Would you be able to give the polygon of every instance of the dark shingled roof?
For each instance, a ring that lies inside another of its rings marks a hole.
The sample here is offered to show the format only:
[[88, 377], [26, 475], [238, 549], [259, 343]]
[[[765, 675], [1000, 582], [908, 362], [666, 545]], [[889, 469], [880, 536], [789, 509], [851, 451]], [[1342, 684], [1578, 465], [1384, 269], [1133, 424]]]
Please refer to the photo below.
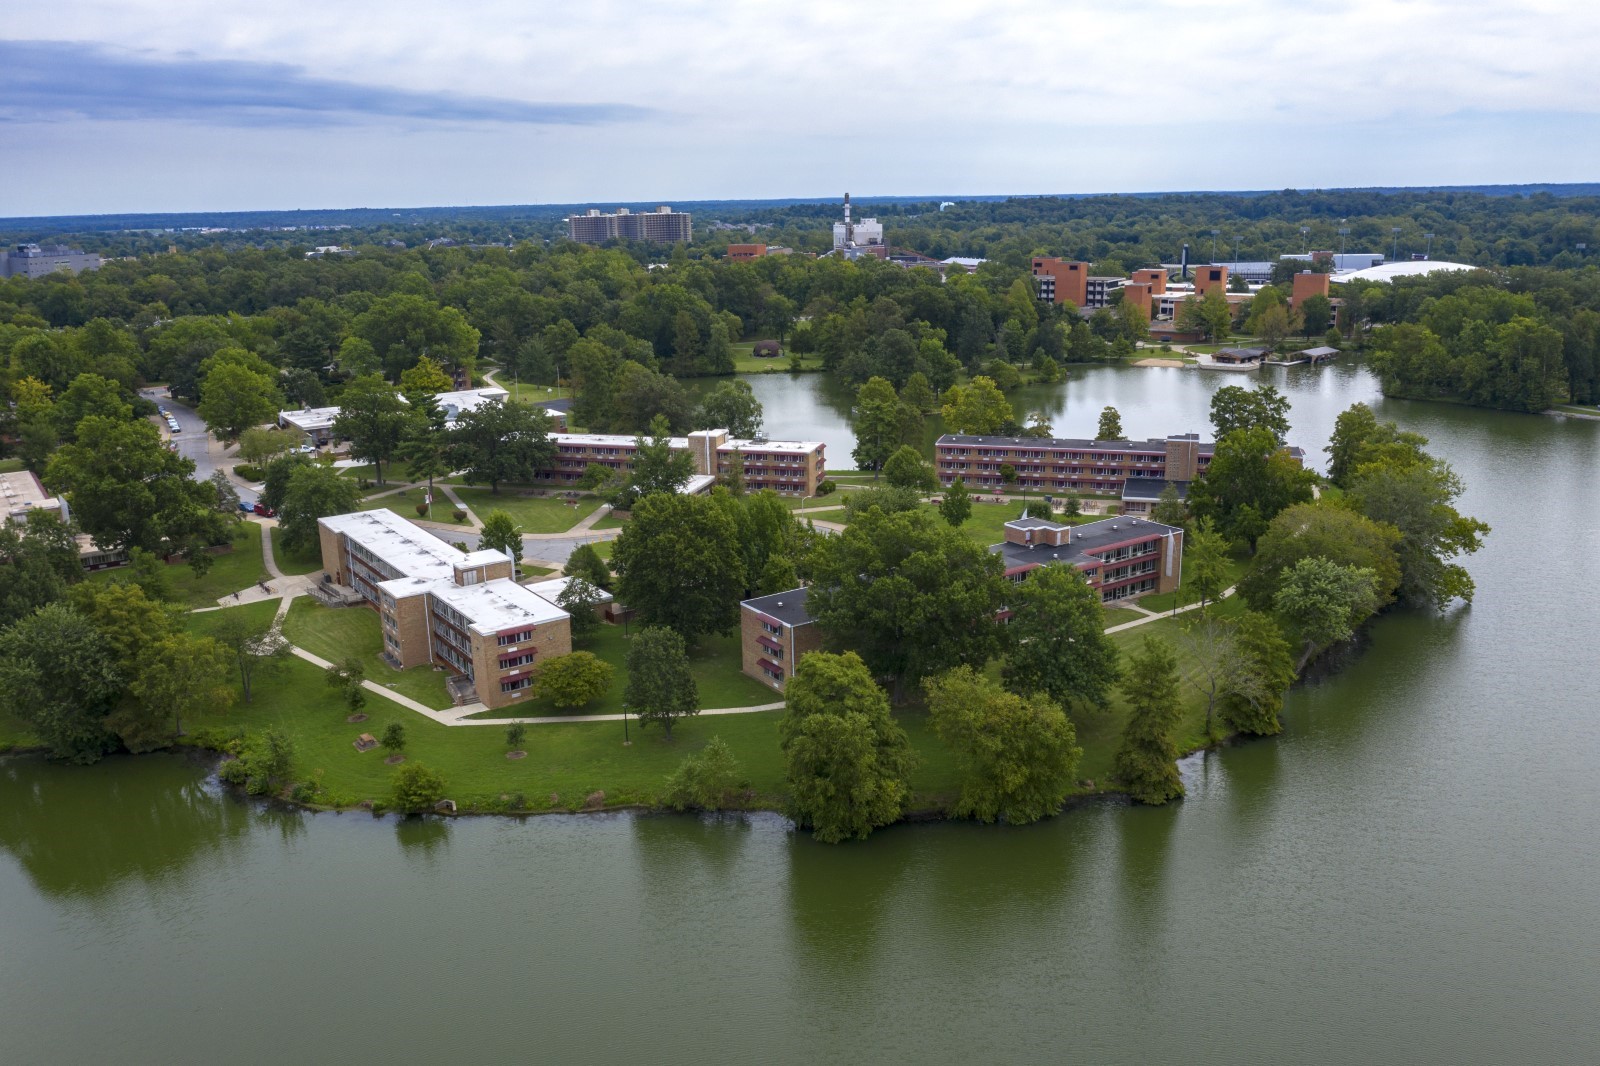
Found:
[[747, 607], [792, 626], [801, 626], [815, 621], [806, 607], [807, 589], [803, 587], [797, 589], [742, 601], [741, 607]]
[[1084, 561], [1085, 555], [1125, 541], [1139, 539], [1155, 534], [1181, 533], [1181, 529], [1140, 518], [1119, 516], [1071, 528], [1070, 543], [1057, 546], [1039, 544], [1031, 547], [1005, 541], [988, 547], [989, 552], [1002, 555], [1007, 570], [1022, 566], [1056, 563], [1076, 565]]
[[1169, 484], [1175, 487], [1180, 500], [1186, 499], [1190, 482], [1181, 480], [1169, 481], [1165, 479], [1129, 477], [1123, 483], [1122, 500], [1157, 500]]

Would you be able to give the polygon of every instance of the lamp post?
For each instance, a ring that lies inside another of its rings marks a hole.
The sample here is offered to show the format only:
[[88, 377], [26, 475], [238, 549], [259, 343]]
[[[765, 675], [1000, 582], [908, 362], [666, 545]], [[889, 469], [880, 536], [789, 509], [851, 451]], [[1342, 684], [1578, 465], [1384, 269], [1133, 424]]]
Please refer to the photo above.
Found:
[[1402, 228], [1398, 226], [1394, 226], [1390, 228], [1393, 236], [1392, 260], [1398, 260], [1398, 237]]
[[1216, 245], [1217, 239], [1221, 231], [1217, 229], [1212, 229], [1210, 232], [1213, 243], [1211, 260], [1212, 264], [1216, 262]]
[[1346, 238], [1350, 232], [1349, 228], [1343, 224], [1347, 219], [1341, 219], [1341, 225], [1338, 231], [1340, 238], [1340, 253], [1341, 257], [1345, 254], [1346, 246]]
[[1303, 252], [1309, 252], [1309, 226], [1302, 226], [1298, 227], [1303, 239]]
[[623, 702], [622, 707], [625, 737], [623, 747], [631, 746], [631, 738], [629, 733], [628, 716], [628, 705]]
[[1435, 235], [1433, 232], [1424, 233], [1427, 242], [1425, 254], [1425, 258], [1431, 260], [1431, 242]]
[[1241, 240], [1240, 236], [1236, 234], [1233, 238], [1234, 248], [1234, 254], [1233, 269], [1237, 273], [1239, 260], [1239, 244]]
[[806, 501], [812, 498], [817, 498], [816, 494], [804, 495], [801, 500], [799, 509], [802, 516], [804, 515], [805, 511]]

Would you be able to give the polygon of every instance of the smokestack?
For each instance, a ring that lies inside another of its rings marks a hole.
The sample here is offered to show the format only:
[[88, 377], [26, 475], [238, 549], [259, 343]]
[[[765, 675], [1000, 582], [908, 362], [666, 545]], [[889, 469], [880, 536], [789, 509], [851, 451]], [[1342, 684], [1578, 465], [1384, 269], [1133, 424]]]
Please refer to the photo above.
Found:
[[847, 191], [844, 196], [844, 224], [845, 228], [844, 241], [846, 247], [852, 247], [854, 244], [853, 233], [853, 226], [851, 220], [851, 212], [850, 195]]
[[1181, 256], [1181, 278], [1187, 282], [1189, 275], [1188, 265], [1189, 259], [1189, 246], [1186, 242], [1182, 247]]

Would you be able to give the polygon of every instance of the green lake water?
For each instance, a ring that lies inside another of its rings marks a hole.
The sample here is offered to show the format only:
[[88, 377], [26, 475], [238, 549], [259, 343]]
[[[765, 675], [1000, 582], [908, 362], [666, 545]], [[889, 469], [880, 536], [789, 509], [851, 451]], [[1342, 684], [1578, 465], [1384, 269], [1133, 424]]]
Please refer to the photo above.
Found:
[[[1293, 397], [1294, 440], [1319, 459], [1335, 414], [1357, 398], [1432, 440], [1469, 483], [1463, 508], [1495, 526], [1472, 563], [1479, 598], [1442, 616], [1386, 616], [1338, 672], [1291, 693], [1282, 736], [1185, 759], [1189, 799], [1161, 810], [1095, 803], [1023, 830], [955, 824], [897, 826], [857, 846], [821, 847], [772, 816], [708, 819], [640, 815], [412, 821], [278, 811], [221, 794], [202, 766], [177, 757], [118, 758], [85, 770], [23, 757], [0, 761], [0, 1057], [6, 1062], [586, 1062], [1600, 1063], [1600, 670], [1594, 648], [1600, 625], [1600, 424], [1378, 400], [1372, 377], [1355, 365], [1265, 374]], [[1062, 435], [1091, 435], [1100, 406], [1116, 403], [1132, 436], [1205, 430], [1208, 394], [1226, 381], [1191, 370], [1077, 369], [1065, 386], [1023, 392], [1019, 407], [1044, 407]], [[838, 468], [850, 447], [839, 404], [820, 377], [755, 376], [772, 435], [824, 438]]]

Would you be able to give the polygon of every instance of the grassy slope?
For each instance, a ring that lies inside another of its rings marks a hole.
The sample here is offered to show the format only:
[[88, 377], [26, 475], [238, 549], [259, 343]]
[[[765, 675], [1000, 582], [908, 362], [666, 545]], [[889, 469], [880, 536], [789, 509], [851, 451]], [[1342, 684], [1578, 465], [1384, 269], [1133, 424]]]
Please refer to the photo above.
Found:
[[[215, 606], [219, 598], [270, 578], [262, 561], [261, 542], [262, 526], [256, 522], [242, 521], [234, 528], [234, 551], [214, 556], [213, 565], [204, 577], [197, 578], [186, 563], [177, 563], [166, 566], [165, 573], [173, 601], [189, 607]], [[108, 581], [126, 577], [126, 568], [114, 568], [95, 572], [87, 576], [89, 580]]]
[[576, 507], [562, 498], [524, 496], [503, 488], [499, 495], [492, 494], [488, 488], [460, 488], [455, 490], [463, 502], [476, 513], [482, 522], [492, 510], [504, 510], [525, 533], [534, 534], [556, 533], [567, 531], [598, 508], [602, 501], [596, 496], [580, 496]]
[[[403, 672], [390, 667], [381, 659], [382, 641], [380, 620], [375, 612], [363, 607], [329, 608], [303, 596], [292, 603], [282, 631], [290, 642], [329, 661], [336, 661], [352, 655], [360, 656], [365, 665], [368, 679], [433, 708], [446, 708], [452, 705], [445, 687], [445, 674], [428, 666], [414, 667]], [[369, 693], [369, 706], [381, 699]]]
[[322, 570], [322, 560], [319, 545], [292, 551], [283, 544], [280, 529], [274, 527], [269, 529], [270, 538], [274, 559], [279, 569], [285, 574], [298, 575], [316, 572]]

